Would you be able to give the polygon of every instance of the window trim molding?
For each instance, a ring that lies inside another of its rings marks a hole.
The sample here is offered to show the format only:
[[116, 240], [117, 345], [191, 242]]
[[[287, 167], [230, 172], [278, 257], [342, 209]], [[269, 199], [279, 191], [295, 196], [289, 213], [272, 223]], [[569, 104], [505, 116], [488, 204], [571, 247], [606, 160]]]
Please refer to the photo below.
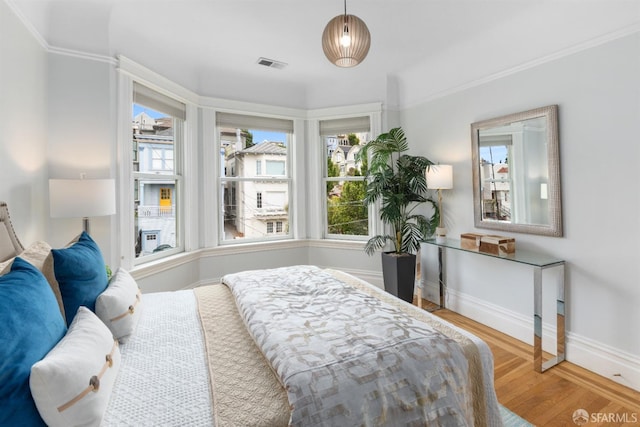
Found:
[[[197, 104], [199, 96], [160, 75], [122, 56], [118, 56], [117, 122], [117, 145], [118, 159], [117, 163], [119, 196], [118, 200], [119, 222], [118, 237], [120, 249], [120, 264], [123, 268], [131, 270], [136, 266], [155, 261], [158, 258], [167, 258], [178, 252], [190, 251], [198, 247], [198, 233], [197, 210], [193, 205], [197, 198], [190, 189], [197, 188], [197, 145], [198, 113]], [[124, 236], [134, 236], [135, 222], [133, 215], [125, 215], [121, 212], [133, 212], [134, 183], [132, 167], [133, 155], [130, 148], [134, 82], [141, 84], [155, 91], [185, 104], [186, 110], [186, 119], [182, 123], [182, 142], [181, 153], [174, 153], [174, 166], [180, 164], [179, 172], [181, 184], [175, 191], [180, 193], [181, 203], [177, 206], [176, 215], [177, 232], [181, 238], [181, 243], [178, 248], [166, 251], [160, 256], [150, 255], [140, 262], [136, 262], [134, 245], [130, 239]]]
[[[233, 177], [222, 177], [219, 163], [215, 162], [215, 168], [205, 168], [204, 175], [204, 205], [208, 210], [203, 211], [204, 218], [222, 214], [216, 201], [221, 199], [220, 189], [220, 183], [225, 180], [271, 181], [275, 180], [288, 182], [288, 201], [289, 209], [288, 232], [275, 236], [270, 236], [259, 239], [242, 238], [242, 242], [222, 239], [222, 224], [218, 217], [213, 227], [216, 231], [208, 230], [204, 247], [211, 247], [237, 245], [247, 243], [256, 243], [264, 241], [297, 239], [307, 234], [300, 228], [306, 223], [299, 216], [305, 212], [303, 208], [306, 195], [304, 191], [305, 185], [300, 186], [300, 179], [304, 183], [304, 165], [300, 166], [300, 162], [304, 163], [304, 151], [303, 142], [305, 138], [305, 119], [306, 111], [302, 110], [236, 101], [232, 101], [206, 97], [202, 97], [200, 106], [203, 112], [201, 116], [214, 120], [202, 130], [208, 132], [213, 131], [213, 139], [206, 132], [203, 138], [205, 159], [209, 155], [217, 157], [221, 141], [219, 129], [216, 118], [216, 112], [288, 120], [293, 121], [293, 132], [289, 134], [287, 145], [286, 176], [269, 177], [263, 176], [251, 178]], [[213, 183], [214, 191], [207, 191], [207, 183]], [[236, 110], [242, 106], [244, 110]]]
[[370, 207], [369, 214], [369, 236], [338, 235], [327, 233], [327, 215], [326, 198], [321, 190], [326, 181], [325, 170], [326, 159], [325, 154], [326, 150], [323, 144], [323, 137], [320, 133], [320, 122], [326, 120], [343, 119], [360, 116], [369, 116], [370, 124], [370, 132], [372, 138], [381, 133], [382, 125], [382, 103], [364, 104], [320, 109], [308, 111], [308, 136], [313, 154], [309, 156], [308, 172], [314, 179], [309, 191], [320, 196], [308, 201], [309, 216], [311, 224], [309, 237], [318, 240], [348, 241], [359, 242], [365, 241], [370, 237], [380, 233], [384, 226], [377, 213], [378, 206]]

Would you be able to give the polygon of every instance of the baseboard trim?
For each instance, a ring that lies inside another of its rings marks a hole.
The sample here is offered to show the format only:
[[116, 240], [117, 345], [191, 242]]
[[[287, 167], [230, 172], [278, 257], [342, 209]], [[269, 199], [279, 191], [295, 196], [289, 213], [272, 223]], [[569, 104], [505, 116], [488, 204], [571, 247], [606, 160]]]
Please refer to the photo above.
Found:
[[[572, 363], [627, 387], [640, 391], [640, 357], [580, 335], [568, 331], [566, 338], [566, 359]], [[533, 335], [533, 320], [528, 317], [469, 295], [448, 288], [447, 308], [526, 343], [532, 345]], [[555, 325], [543, 324], [543, 343], [548, 343], [555, 335]], [[427, 284], [428, 287], [436, 286], [432, 284]]]

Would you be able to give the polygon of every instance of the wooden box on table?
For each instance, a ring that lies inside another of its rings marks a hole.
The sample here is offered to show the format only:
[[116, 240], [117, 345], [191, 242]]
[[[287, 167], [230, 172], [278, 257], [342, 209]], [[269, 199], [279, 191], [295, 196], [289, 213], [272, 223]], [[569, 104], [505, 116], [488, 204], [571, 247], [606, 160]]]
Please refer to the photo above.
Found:
[[502, 256], [511, 254], [515, 252], [515, 239], [509, 237], [494, 235], [483, 235], [480, 239], [479, 251], [491, 254], [496, 255]]
[[484, 235], [476, 233], [462, 233], [461, 236], [461, 248], [467, 250], [471, 250], [478, 251], [480, 247], [481, 239]]

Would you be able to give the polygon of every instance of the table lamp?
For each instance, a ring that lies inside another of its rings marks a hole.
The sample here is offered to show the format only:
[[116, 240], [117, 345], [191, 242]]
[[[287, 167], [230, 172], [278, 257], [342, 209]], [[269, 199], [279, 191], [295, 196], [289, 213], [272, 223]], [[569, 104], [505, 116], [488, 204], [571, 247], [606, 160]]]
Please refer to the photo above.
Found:
[[427, 168], [426, 175], [427, 187], [430, 189], [434, 189], [438, 191], [438, 199], [440, 218], [439, 226], [436, 229], [436, 242], [440, 243], [444, 243], [447, 231], [443, 224], [442, 195], [442, 190], [451, 189], [453, 188], [452, 183], [452, 165], [433, 165]]
[[115, 202], [115, 179], [49, 179], [50, 215], [53, 218], [83, 218], [83, 230], [89, 234], [89, 217], [114, 215], [116, 213]]

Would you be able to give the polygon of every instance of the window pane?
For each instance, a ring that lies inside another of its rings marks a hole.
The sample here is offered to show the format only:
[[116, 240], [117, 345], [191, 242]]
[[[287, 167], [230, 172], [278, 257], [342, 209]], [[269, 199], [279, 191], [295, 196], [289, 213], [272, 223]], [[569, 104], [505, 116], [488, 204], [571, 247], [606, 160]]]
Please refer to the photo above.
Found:
[[140, 202], [135, 211], [136, 246], [135, 251], [136, 257], [142, 257], [172, 248], [177, 247], [176, 234], [175, 190], [177, 181], [168, 182], [164, 180], [140, 179], [139, 184], [139, 192]]
[[284, 176], [285, 174], [285, 162], [283, 161], [266, 160], [266, 174], [272, 176]]
[[165, 114], [134, 103], [133, 108], [133, 171], [134, 179], [135, 257], [140, 258], [180, 246], [176, 221], [177, 194], [176, 190], [180, 181], [174, 166], [176, 144], [174, 133], [178, 120]]
[[368, 235], [368, 207], [364, 204], [365, 188], [365, 183], [363, 180], [359, 181], [341, 181], [327, 180], [327, 230], [329, 234], [352, 235]]
[[366, 163], [356, 161], [356, 155], [368, 140], [368, 133], [348, 133], [350, 134], [326, 136], [323, 137], [326, 150], [326, 168], [325, 175], [327, 219], [326, 232], [330, 235], [341, 235], [364, 236], [368, 235], [368, 207], [364, 203], [366, 188], [364, 177], [366, 173]]
[[139, 105], [134, 104], [133, 130], [134, 157], [134, 166], [132, 170], [142, 172], [150, 172], [171, 175], [175, 174], [173, 158], [174, 150], [174, 118], [165, 116], [161, 113]]
[[289, 133], [231, 128], [219, 128], [220, 142], [221, 185], [224, 216], [222, 241], [227, 241], [239, 239], [249, 239], [253, 240], [274, 237], [276, 228], [281, 228], [280, 235], [288, 233], [289, 211], [289, 193], [290, 183], [288, 179], [287, 162], [288, 151], [287, 146], [291, 137]]
[[[223, 183], [224, 205], [224, 233], [223, 240], [231, 240], [244, 238], [251, 239], [258, 239], [266, 237], [267, 233], [273, 233], [273, 221], [281, 221], [284, 225], [289, 222], [288, 201], [288, 181], [232, 181]], [[271, 223], [271, 232], [268, 228]]]

